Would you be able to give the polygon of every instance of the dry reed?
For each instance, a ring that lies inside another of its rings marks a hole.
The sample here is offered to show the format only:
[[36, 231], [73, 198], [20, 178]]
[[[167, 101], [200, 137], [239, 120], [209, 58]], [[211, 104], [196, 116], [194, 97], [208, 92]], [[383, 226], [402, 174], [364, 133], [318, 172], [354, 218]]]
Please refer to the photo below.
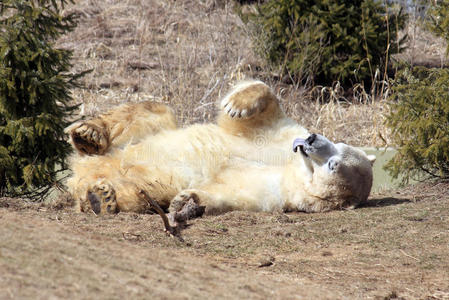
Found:
[[[58, 45], [74, 50], [74, 67], [77, 71], [89, 69], [93, 71], [83, 79], [87, 88], [72, 91], [75, 101], [81, 104], [81, 114], [91, 116], [120, 103], [152, 100], [167, 103], [175, 109], [181, 124], [213, 121], [217, 109], [216, 104], [235, 81], [245, 78], [259, 78], [267, 82], [282, 99], [282, 104], [288, 114], [297, 120], [312, 132], [322, 133], [331, 139], [357, 145], [384, 146], [388, 141], [388, 132], [383, 123], [383, 116], [389, 85], [379, 79], [375, 90], [367, 91], [356, 85], [351, 95], [341, 89], [337, 82], [334, 86], [307, 88], [286, 84], [267, 73], [263, 62], [253, 54], [249, 33], [235, 12], [233, 1], [203, 0], [170, 1], [162, 0], [104, 0], [79, 0], [70, 10], [80, 14], [80, 21], [76, 30], [58, 41]], [[382, 99], [373, 99], [382, 94]]]

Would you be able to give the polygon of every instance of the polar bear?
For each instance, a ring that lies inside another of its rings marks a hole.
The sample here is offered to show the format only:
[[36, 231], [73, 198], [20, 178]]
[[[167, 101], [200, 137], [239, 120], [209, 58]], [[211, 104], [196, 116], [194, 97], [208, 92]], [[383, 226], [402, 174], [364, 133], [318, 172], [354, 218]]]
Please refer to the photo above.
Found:
[[115, 213], [120, 211], [143, 212], [149, 207], [144, 198], [138, 196], [140, 189], [144, 191], [163, 208], [175, 215], [189, 203], [205, 208], [206, 213], [217, 214], [232, 210], [321, 212], [335, 209], [354, 208], [368, 198], [373, 181], [372, 167], [375, 157], [366, 155], [363, 151], [342, 143], [335, 144], [320, 134], [311, 134], [299, 124], [285, 115], [276, 96], [266, 84], [260, 81], [252, 80], [238, 83], [221, 101], [221, 110], [216, 123], [198, 124], [179, 129], [171, 109], [162, 104], [144, 103], [120, 106], [114, 110], [93, 120], [73, 124], [68, 129], [76, 153], [71, 157], [70, 164], [73, 173], [67, 183], [80, 211], [92, 211], [97, 214]]

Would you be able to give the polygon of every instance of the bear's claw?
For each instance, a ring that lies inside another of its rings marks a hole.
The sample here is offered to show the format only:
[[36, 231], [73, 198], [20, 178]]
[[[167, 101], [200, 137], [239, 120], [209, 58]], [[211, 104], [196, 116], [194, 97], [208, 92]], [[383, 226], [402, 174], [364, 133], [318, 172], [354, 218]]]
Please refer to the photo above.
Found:
[[108, 144], [109, 137], [106, 131], [93, 124], [87, 122], [83, 122], [78, 126], [74, 128], [70, 131], [71, 138], [76, 149], [83, 153], [90, 155], [95, 154], [101, 154], [105, 153], [109, 145]]
[[199, 206], [199, 198], [197, 194], [193, 192], [181, 192], [173, 199], [170, 205], [169, 210], [172, 220], [177, 224], [185, 224], [189, 220], [195, 218], [200, 217], [204, 214], [205, 210], [205, 206]]
[[261, 112], [265, 109], [267, 105], [267, 101], [264, 99], [257, 99], [249, 103], [239, 103], [238, 98], [236, 97], [228, 97], [222, 100], [221, 106], [225, 113], [232, 118], [237, 119], [245, 119], [250, 117], [259, 112]]
[[115, 191], [110, 183], [109, 183], [104, 180], [101, 180], [96, 183], [90, 188], [88, 189], [87, 194], [87, 198], [91, 205], [93, 212], [98, 215], [105, 214], [112, 214], [117, 212], [117, 206], [116, 195]]

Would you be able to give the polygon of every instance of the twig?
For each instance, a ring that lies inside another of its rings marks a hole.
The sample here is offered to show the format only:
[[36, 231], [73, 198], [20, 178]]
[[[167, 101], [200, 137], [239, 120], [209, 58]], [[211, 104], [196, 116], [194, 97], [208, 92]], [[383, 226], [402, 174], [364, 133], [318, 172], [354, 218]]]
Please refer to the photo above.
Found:
[[[219, 84], [221, 80], [219, 79], [217, 79], [216, 82], [213, 87], [207, 90], [206, 91], [202, 98], [200, 99], [199, 103], [203, 103], [212, 93]], [[211, 103], [207, 103], [200, 106], [207, 105]], [[213, 75], [215, 76], [217, 73], [217, 72]], [[195, 111], [199, 109], [198, 107]]]
[[325, 276], [330, 278], [336, 280], [336, 278], [328, 274], [322, 274], [315, 272], [311, 270], [308, 270], [308, 272], [309, 272], [320, 277], [324, 277]]
[[128, 232], [122, 232], [122, 235], [125, 240], [131, 240], [142, 241], [142, 239], [141, 235]]
[[412, 256], [408, 254], [404, 251], [401, 249], [399, 249], [403, 255], [404, 255], [417, 261], [421, 261], [419, 259]]
[[149, 196], [144, 190], [140, 190], [139, 194], [138, 195], [139, 197], [144, 199], [147, 203], [149, 203], [152, 208], [160, 215], [163, 221], [165, 229], [166, 232], [171, 236], [177, 237], [179, 240], [183, 241], [183, 240], [179, 234], [179, 232], [178, 227], [174, 227], [170, 225], [169, 221], [167, 216], [161, 208], [158, 203], [151, 198]]

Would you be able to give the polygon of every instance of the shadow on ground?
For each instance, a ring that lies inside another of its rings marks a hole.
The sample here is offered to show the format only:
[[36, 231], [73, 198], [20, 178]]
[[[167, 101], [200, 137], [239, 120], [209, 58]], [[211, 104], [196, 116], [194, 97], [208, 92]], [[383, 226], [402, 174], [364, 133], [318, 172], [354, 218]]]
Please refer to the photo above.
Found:
[[370, 199], [365, 203], [362, 204], [358, 207], [384, 207], [402, 204], [412, 202], [412, 201], [408, 199], [389, 197], [380, 197], [378, 198]]

